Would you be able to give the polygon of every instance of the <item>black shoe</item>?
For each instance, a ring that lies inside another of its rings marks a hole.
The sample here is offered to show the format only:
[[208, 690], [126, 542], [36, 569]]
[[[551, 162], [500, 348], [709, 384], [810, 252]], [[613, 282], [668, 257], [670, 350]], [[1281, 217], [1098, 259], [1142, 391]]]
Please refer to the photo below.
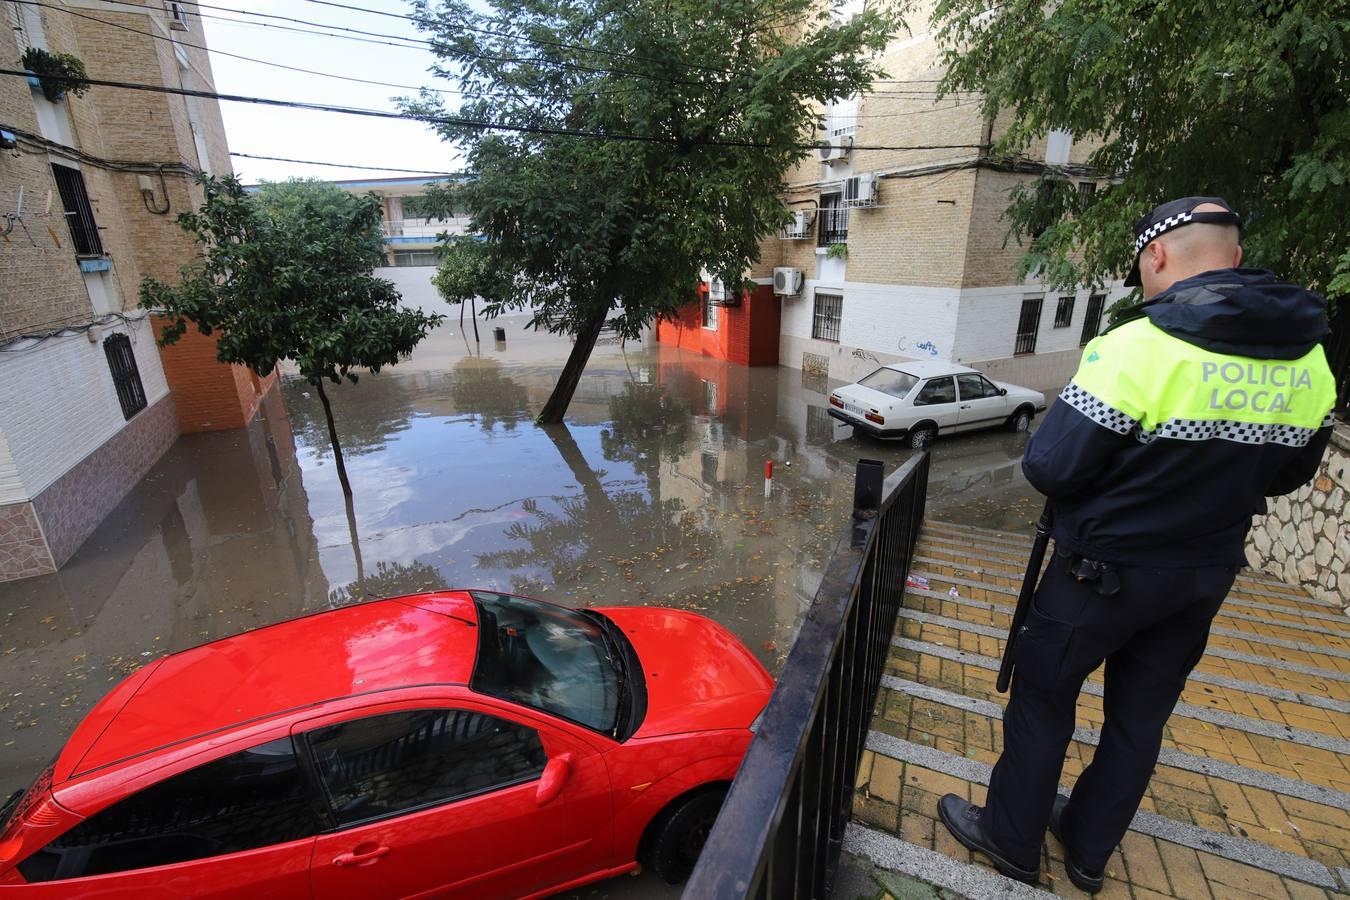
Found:
[[1056, 797], [1052, 808], [1049, 826], [1051, 833], [1065, 847], [1065, 866], [1070, 879], [1078, 888], [1088, 893], [1095, 894], [1102, 890], [1104, 882], [1103, 872], [1094, 873], [1081, 867], [1074, 860], [1064, 839], [1061, 829], [1062, 816], [1069, 803], [1069, 799], [1061, 795]]
[[943, 823], [957, 840], [969, 849], [982, 853], [990, 859], [998, 871], [1011, 878], [1033, 885], [1040, 883], [1040, 868], [1029, 869], [1016, 865], [1002, 853], [984, 831], [981, 820], [982, 808], [966, 801], [954, 794], [947, 794], [941, 798], [938, 808], [939, 815]]

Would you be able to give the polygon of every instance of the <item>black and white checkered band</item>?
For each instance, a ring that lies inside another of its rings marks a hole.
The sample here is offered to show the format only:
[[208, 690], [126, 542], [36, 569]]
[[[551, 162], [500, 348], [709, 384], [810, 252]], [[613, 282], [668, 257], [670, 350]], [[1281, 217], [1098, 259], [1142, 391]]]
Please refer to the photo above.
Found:
[[1176, 227], [1189, 223], [1192, 219], [1192, 211], [1169, 216], [1150, 226], [1134, 239], [1134, 251], [1136, 255], [1153, 240], [1162, 234]]
[[1136, 420], [1123, 412], [1114, 408], [1071, 381], [1061, 392], [1059, 399], [1063, 401], [1097, 424], [1121, 435], [1129, 434], [1139, 425]]
[[[1319, 429], [1279, 424], [1241, 422], [1232, 420], [1209, 420], [1173, 419], [1161, 424], [1151, 432], [1136, 426], [1131, 433], [1140, 443], [1147, 444], [1162, 438], [1189, 441], [1199, 441], [1215, 439], [1255, 445], [1271, 443], [1292, 447], [1305, 447], [1312, 439]], [[1329, 414], [1321, 427], [1329, 427], [1332, 423], [1332, 418]]]
[[[1175, 418], [1162, 423], [1154, 430], [1145, 430], [1136, 419], [1108, 404], [1071, 381], [1060, 394], [1060, 399], [1098, 425], [1122, 435], [1131, 435], [1141, 443], [1147, 444], [1159, 439], [1198, 441], [1216, 439], [1256, 445], [1274, 443], [1292, 447], [1304, 447], [1311, 441], [1318, 429], [1278, 424], [1241, 422], [1233, 420], [1203, 420]], [[1332, 426], [1334, 418], [1329, 412], [1322, 422], [1321, 428]]]

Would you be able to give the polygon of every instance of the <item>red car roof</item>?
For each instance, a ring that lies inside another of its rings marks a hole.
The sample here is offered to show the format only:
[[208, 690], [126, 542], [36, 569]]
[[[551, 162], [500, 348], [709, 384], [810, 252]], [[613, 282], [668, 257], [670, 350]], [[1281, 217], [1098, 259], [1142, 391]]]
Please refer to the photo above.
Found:
[[471, 599], [466, 592], [443, 592], [366, 603], [312, 615], [247, 632], [169, 656], [127, 680], [144, 682], [130, 692], [117, 688], [95, 707], [72, 735], [56, 766], [56, 781], [208, 733], [350, 695], [420, 684], [469, 682], [477, 648], [477, 614]]

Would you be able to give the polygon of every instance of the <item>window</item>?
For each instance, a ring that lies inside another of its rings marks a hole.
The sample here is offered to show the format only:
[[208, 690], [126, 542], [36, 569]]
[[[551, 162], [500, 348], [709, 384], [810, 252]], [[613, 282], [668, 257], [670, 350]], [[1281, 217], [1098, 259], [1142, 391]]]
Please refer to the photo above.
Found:
[[174, 0], [170, 0], [169, 4], [170, 20], [170, 26], [172, 29], [185, 31], [189, 30], [189, 26], [188, 11], [185, 3], [177, 2]]
[[814, 299], [812, 337], [817, 339], [838, 342], [840, 331], [842, 312], [842, 295], [815, 292]]
[[1054, 324], [1054, 328], [1066, 328], [1071, 325], [1075, 303], [1075, 296], [1070, 294], [1058, 298], [1057, 303]]
[[611, 621], [596, 613], [573, 610], [521, 597], [476, 591], [472, 593], [479, 615], [479, 652], [471, 680], [472, 690], [555, 715], [611, 736], [621, 733], [631, 717], [632, 688], [641, 689], [642, 674], [628, 667], [627, 637]]
[[103, 248], [82, 174], [79, 170], [58, 164], [51, 164], [65, 215], [77, 255], [84, 256], [103, 256]]
[[964, 401], [1001, 396], [1000, 389], [981, 375], [973, 373], [956, 376], [961, 400]]
[[419, 219], [429, 222], [434, 221], [441, 222], [448, 221], [439, 212], [428, 197], [421, 195], [413, 195], [399, 198], [402, 215], [405, 220], [412, 219]]
[[854, 95], [849, 97], [837, 100], [827, 105], [825, 113], [825, 134], [828, 139], [850, 135], [856, 131], [857, 124], [858, 96]]
[[1067, 165], [1069, 161], [1073, 138], [1071, 132], [1056, 129], [1049, 132], [1047, 139], [1045, 162], [1050, 165], [1060, 166]]
[[846, 242], [848, 238], [849, 218], [849, 207], [842, 206], [842, 193], [822, 195], [817, 219], [819, 223], [818, 244], [822, 246]]
[[890, 395], [902, 400], [918, 382], [918, 378], [909, 374], [888, 368], [881, 368], [860, 380], [858, 384]]
[[712, 291], [710, 290], [704, 294], [702, 300], [702, 327], [711, 330], [716, 331], [718, 327], [719, 313], [719, 306], [714, 302]]
[[437, 266], [439, 261], [435, 250], [419, 250], [415, 251], [395, 251], [395, 265], [399, 267], [432, 266]]
[[1078, 207], [1080, 211], [1087, 208], [1091, 203], [1095, 195], [1097, 186], [1095, 182], [1088, 181], [1078, 182], [1077, 189], [1077, 193]]
[[5, 3], [6, 11], [6, 21], [15, 35], [17, 48], [21, 56], [28, 48], [36, 47], [47, 50], [39, 7], [20, 3], [15, 0], [9, 0]]
[[302, 779], [290, 738], [282, 738], [198, 767], [144, 789], [85, 820], [18, 865], [21, 873], [30, 882], [75, 878], [171, 864], [239, 852], [301, 839], [317, 833], [318, 826], [304, 790]]
[[931, 379], [921, 388], [913, 403], [914, 406], [922, 406], [943, 404], [956, 402], [956, 388], [952, 375]]
[[538, 778], [547, 761], [537, 733], [530, 728], [489, 715], [461, 710], [438, 709], [409, 711], [378, 715], [316, 729], [307, 735], [319, 778], [338, 824], [342, 827], [459, 799]]
[[1105, 294], [1092, 294], [1089, 299], [1080, 339], [1080, 346], [1084, 346], [1090, 341], [1097, 336], [1100, 328], [1100, 322], [1103, 310], [1105, 298]]
[[1028, 296], [1023, 299], [1017, 327], [1015, 342], [1015, 354], [1025, 354], [1034, 353], [1036, 345], [1042, 310], [1043, 300], [1043, 295]]
[[104, 341], [104, 348], [116, 391], [125, 419], [129, 419], [146, 407], [147, 403], [131, 343], [126, 334], [114, 333]]

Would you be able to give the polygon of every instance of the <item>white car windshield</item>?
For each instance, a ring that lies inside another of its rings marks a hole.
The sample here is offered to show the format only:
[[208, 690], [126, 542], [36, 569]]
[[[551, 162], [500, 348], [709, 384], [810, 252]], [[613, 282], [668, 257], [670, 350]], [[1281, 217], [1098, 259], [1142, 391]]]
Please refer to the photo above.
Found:
[[902, 400], [919, 381], [916, 377], [903, 372], [887, 368], [880, 368], [858, 382], [861, 385], [890, 395]]

